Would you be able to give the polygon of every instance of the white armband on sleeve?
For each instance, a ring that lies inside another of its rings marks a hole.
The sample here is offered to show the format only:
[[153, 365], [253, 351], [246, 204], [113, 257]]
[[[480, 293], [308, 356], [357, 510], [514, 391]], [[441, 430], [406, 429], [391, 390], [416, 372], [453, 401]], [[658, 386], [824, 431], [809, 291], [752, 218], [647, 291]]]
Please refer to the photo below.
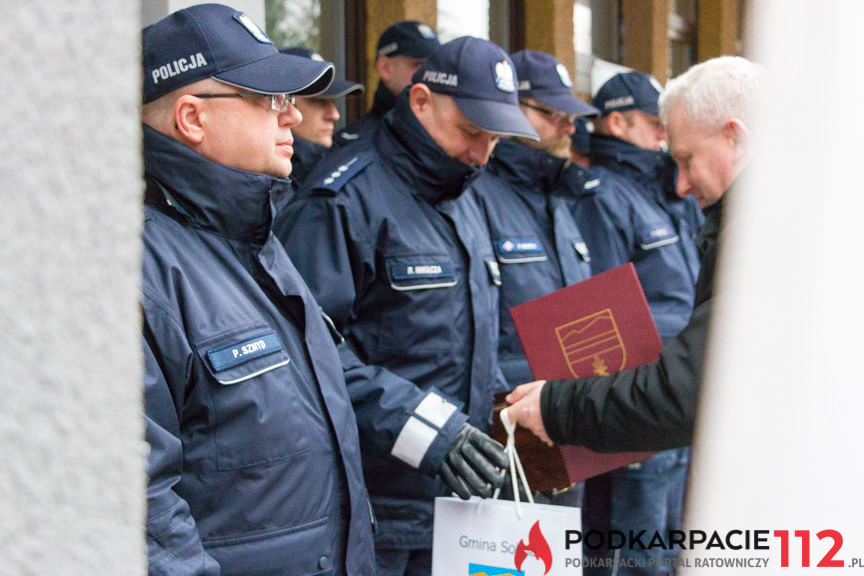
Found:
[[419, 468], [420, 464], [439, 431], [458, 408], [434, 392], [430, 392], [415, 409], [413, 414], [400, 431], [391, 451], [391, 455], [415, 468]]

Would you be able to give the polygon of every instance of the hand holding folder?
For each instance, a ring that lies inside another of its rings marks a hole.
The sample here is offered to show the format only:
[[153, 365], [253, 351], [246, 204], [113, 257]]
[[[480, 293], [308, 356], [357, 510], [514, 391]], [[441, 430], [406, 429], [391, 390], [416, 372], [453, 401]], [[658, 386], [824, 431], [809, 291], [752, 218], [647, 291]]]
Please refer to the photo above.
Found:
[[[629, 263], [510, 309], [518, 333], [535, 379], [559, 379], [611, 374], [656, 360], [662, 345], [633, 265]], [[524, 429], [515, 437], [520, 453], [524, 455], [526, 472], [530, 484], [540, 490], [559, 488], [651, 456], [654, 452], [599, 453], [577, 446], [548, 447]], [[496, 402], [496, 410], [505, 407], [504, 403]], [[501, 432], [496, 429], [492, 429], [493, 438]]]

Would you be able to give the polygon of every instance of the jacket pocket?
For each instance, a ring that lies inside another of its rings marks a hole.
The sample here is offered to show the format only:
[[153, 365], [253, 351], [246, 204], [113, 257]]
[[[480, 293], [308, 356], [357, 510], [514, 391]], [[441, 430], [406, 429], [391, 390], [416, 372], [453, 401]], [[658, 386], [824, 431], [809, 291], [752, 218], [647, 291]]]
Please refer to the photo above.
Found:
[[205, 548], [221, 564], [223, 575], [266, 576], [307, 576], [332, 573], [333, 560], [332, 555], [332, 535], [328, 533], [327, 518], [322, 518], [302, 525], [272, 530], [263, 530], [229, 538], [209, 539], [204, 541]]
[[378, 295], [383, 305], [375, 310], [378, 327], [376, 336], [379, 349], [398, 364], [404, 365], [405, 370], [402, 374], [415, 374], [415, 370], [429, 368], [422, 365], [432, 350], [449, 350], [451, 322], [464, 298], [455, 288], [463, 280], [462, 272], [446, 254], [405, 254], [384, 256], [387, 286], [384, 293]]
[[278, 333], [266, 324], [261, 324], [232, 330], [206, 340], [196, 346], [200, 360], [211, 382], [208, 387], [212, 444], [215, 454], [216, 467], [220, 470], [230, 470], [267, 463], [286, 458], [309, 448], [309, 440], [300, 425], [289, 426], [287, 422], [295, 422], [300, 412], [297, 387], [300, 376], [293, 364]]

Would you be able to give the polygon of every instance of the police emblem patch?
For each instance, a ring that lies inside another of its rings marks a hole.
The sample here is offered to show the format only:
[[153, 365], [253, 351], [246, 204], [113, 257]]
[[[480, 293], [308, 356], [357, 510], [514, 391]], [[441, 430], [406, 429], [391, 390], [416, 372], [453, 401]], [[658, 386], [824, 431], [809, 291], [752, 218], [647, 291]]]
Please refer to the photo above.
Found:
[[573, 84], [566, 67], [561, 63], [556, 65], [556, 70], [560, 79], [562, 83], [565, 87], [572, 88]]
[[515, 77], [510, 63], [506, 60], [501, 60], [495, 64], [494, 70], [496, 87], [505, 92], [515, 92]]
[[428, 39], [437, 37], [434, 31], [431, 27], [426, 24], [420, 23], [417, 27], [418, 31], [423, 37]]
[[257, 40], [261, 43], [268, 44], [274, 44], [265, 33], [244, 13], [236, 13], [233, 18], [238, 22]]

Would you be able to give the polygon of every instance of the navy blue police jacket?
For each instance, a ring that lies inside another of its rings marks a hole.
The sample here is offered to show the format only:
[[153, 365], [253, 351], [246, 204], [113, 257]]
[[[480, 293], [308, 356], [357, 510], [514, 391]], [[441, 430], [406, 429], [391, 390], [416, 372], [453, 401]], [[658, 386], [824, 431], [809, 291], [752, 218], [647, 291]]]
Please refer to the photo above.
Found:
[[447, 155], [422, 128], [403, 97], [370, 142], [335, 150], [309, 179], [308, 184], [277, 218], [275, 231], [325, 311], [332, 317], [359, 360], [379, 370], [376, 378], [348, 385], [360, 428], [365, 473], [378, 523], [376, 545], [385, 548], [418, 549], [431, 548], [433, 497], [448, 494], [444, 484], [436, 475], [453, 439], [466, 421], [485, 431], [491, 415], [494, 383], [497, 377], [498, 291], [500, 276], [482, 214], [471, 196], [460, 192], [475, 171]]
[[340, 147], [362, 141], [369, 143], [371, 135], [383, 124], [385, 115], [393, 108], [398, 100], [398, 96], [393, 94], [380, 80], [373, 98], [373, 105], [369, 111], [352, 123], [335, 134], [333, 140], [333, 147]]
[[146, 437], [149, 443], [147, 540], [151, 575], [226, 575], [374, 574], [374, 550], [369, 502], [363, 480], [358, 433], [344, 378], [363, 377], [355, 370], [343, 371], [337, 346], [338, 332], [328, 327], [323, 313], [271, 230], [271, 196], [290, 184], [286, 181], [213, 163], [172, 139], [144, 125], [145, 169], [148, 183], [144, 208], [142, 300], [145, 367]]
[[499, 361], [506, 383], [505, 392], [522, 383], [534, 380], [509, 310], [515, 306], [584, 280], [590, 276], [590, 255], [560, 188], [566, 162], [547, 153], [510, 140], [502, 140], [497, 145], [487, 170], [470, 184], [470, 190], [476, 197], [487, 220], [495, 253], [501, 271]]
[[[681, 199], [675, 194], [676, 168], [670, 156], [662, 152], [647, 150], [613, 137], [595, 134], [591, 141], [591, 174], [597, 181], [585, 185], [581, 193], [572, 196], [574, 215], [591, 252], [592, 272], [596, 274], [633, 261], [661, 339], [665, 342], [677, 335], [689, 320], [693, 304], [695, 285], [699, 272], [699, 257], [695, 238], [705, 218], [692, 198]], [[584, 171], [573, 169], [574, 174]]]

